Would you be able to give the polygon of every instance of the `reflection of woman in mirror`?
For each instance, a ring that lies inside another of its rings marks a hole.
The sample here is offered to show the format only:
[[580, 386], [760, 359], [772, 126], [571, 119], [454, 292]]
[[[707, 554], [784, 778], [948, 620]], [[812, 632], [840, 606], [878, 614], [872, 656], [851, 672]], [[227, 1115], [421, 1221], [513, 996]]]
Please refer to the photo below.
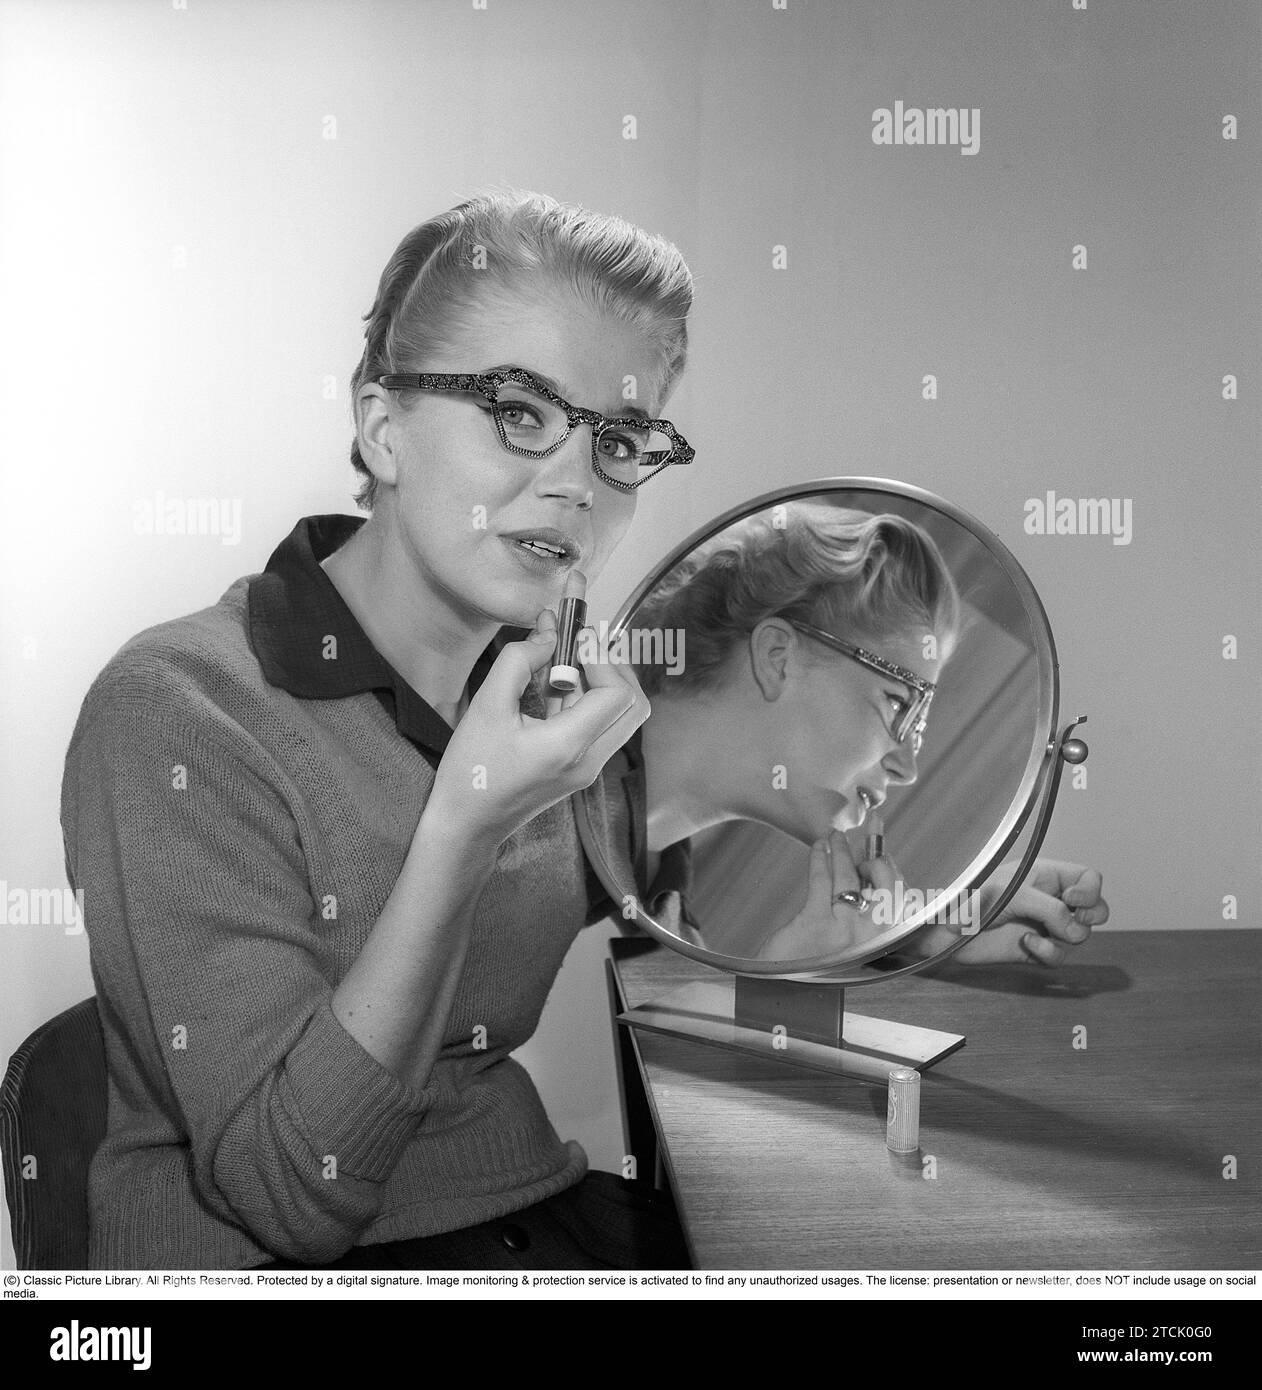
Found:
[[[893, 789], [916, 781], [918, 753], [936, 686], [959, 635], [960, 605], [952, 578], [931, 536], [903, 518], [792, 501], [740, 521], [692, 552], [643, 600], [634, 617], [638, 627], [685, 633], [684, 663], [677, 675], [647, 664], [637, 670], [653, 710], [640, 735], [645, 763], [650, 880], [656, 853], [710, 826], [739, 818], [765, 823], [811, 846], [806, 901], [797, 915], [768, 938], [758, 954], [765, 959], [800, 960], [858, 946], [886, 931], [871, 908], [876, 894], [893, 895], [900, 873], [890, 856], [856, 860], [843, 832], [858, 828]], [[1108, 915], [1095, 871], [1041, 860], [998, 924], [960, 952], [975, 961], [1027, 958], [1053, 963]], [[930, 953], [946, 943], [947, 926], [917, 933], [915, 948]]]

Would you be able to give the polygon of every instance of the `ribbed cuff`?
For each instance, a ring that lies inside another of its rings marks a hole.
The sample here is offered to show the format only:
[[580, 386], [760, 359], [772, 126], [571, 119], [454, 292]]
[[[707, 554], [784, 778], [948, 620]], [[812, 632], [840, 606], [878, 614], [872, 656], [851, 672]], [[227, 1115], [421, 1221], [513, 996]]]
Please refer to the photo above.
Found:
[[286, 1072], [303, 1126], [317, 1151], [334, 1156], [340, 1169], [353, 1176], [380, 1182], [391, 1174], [399, 1154], [435, 1097], [430, 1089], [418, 1090], [405, 1084], [373, 1058], [343, 1027], [332, 1011], [331, 998], [324, 999], [286, 1060]]

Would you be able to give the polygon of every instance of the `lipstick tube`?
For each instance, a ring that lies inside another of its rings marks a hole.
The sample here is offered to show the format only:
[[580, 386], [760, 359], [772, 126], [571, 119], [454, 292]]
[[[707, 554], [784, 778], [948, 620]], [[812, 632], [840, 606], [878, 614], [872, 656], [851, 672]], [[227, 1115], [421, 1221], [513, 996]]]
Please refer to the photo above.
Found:
[[870, 828], [866, 836], [864, 858], [869, 861], [875, 860], [883, 857], [885, 852], [884, 827], [882, 819], [878, 816], [872, 816], [870, 824]]
[[558, 635], [554, 661], [549, 674], [549, 682], [554, 689], [569, 693], [581, 690], [581, 674], [576, 663], [577, 636], [587, 621], [587, 605], [585, 599], [587, 581], [585, 575], [577, 570], [571, 570], [567, 577], [557, 619]]

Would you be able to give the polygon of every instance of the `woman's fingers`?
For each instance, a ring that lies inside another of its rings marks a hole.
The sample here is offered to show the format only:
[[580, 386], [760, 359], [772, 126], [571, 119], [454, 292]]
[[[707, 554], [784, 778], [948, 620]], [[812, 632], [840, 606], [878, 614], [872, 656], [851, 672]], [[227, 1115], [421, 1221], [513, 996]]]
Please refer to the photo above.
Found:
[[831, 865], [832, 895], [835, 902], [837, 894], [844, 892], [859, 892], [864, 885], [852, 856], [848, 842], [841, 831], [833, 829], [828, 838], [828, 848]]
[[1065, 865], [1065, 869], [1077, 869], [1076, 880], [1066, 887], [1060, 896], [1072, 908], [1087, 908], [1102, 903], [1102, 875], [1098, 869], [1075, 865]]
[[[632, 735], [648, 716], [650, 705], [631, 667], [613, 663], [608, 658], [608, 641], [597, 637], [594, 629], [586, 628], [579, 648], [588, 689], [565, 696], [560, 715], [551, 723], [567, 733], [575, 731], [582, 742], [583, 756], [595, 764], [596, 772]], [[596, 659], [587, 659], [594, 647]]]
[[631, 666], [610, 660], [608, 632], [602, 636], [592, 625], [585, 625], [577, 634], [575, 646], [575, 664], [580, 665], [589, 685], [608, 685], [630, 673]]
[[1022, 889], [1015, 900], [1021, 920], [1034, 922], [1056, 941], [1071, 945], [1080, 944], [1090, 936], [1090, 926], [1081, 922], [1074, 911], [1062, 899], [1053, 897], [1036, 889], [1028, 890]]
[[1019, 944], [1026, 957], [1046, 966], [1059, 966], [1064, 960], [1070, 947], [1080, 944], [1088, 939], [1093, 922], [1107, 918], [1107, 906], [1098, 900], [1098, 887], [1088, 889], [1088, 896], [1097, 900], [1092, 907], [1075, 908], [1063, 898], [1026, 885], [1015, 895], [1004, 915], [1014, 926], [1034, 928], [1021, 933]]
[[1080, 924], [1089, 927], [1099, 925], [1108, 920], [1110, 914], [1107, 903], [1102, 902], [1093, 907], [1076, 909], [1073, 915]]
[[[847, 923], [849, 934], [845, 940], [837, 940], [834, 944], [852, 946], [872, 938], [883, 929], [874, 919], [871, 906], [871, 895], [864, 891], [871, 882], [861, 871], [862, 866], [856, 864], [848, 841], [842, 832], [834, 830], [828, 838], [829, 857], [831, 869], [832, 907], [834, 920]], [[850, 903], [837, 901], [837, 894], [844, 893], [861, 893], [868, 901], [868, 907], [856, 907]]]
[[894, 895], [899, 876], [898, 868], [889, 857], [883, 855], [878, 858], [861, 860], [858, 866], [859, 871], [873, 888], [885, 894]]
[[832, 868], [826, 838], [816, 840], [811, 846], [808, 864], [806, 911], [818, 916], [827, 915], [831, 910], [833, 898]]
[[606, 763], [631, 737], [647, 717], [647, 702], [642, 706], [634, 703], [627, 709], [589, 745], [586, 756], [592, 767], [591, 780], [595, 780]]
[[531, 634], [524, 639], [507, 643], [503, 646], [474, 697], [482, 707], [492, 709], [506, 717], [519, 712], [521, 698], [534, 676], [549, 664], [556, 644], [555, 619], [549, 626], [544, 619], [552, 617], [550, 610], [545, 609]]
[[547, 727], [560, 742], [571, 749], [577, 759], [602, 753], [600, 766], [627, 740], [647, 715], [647, 701], [641, 697], [639, 703], [631, 690], [624, 688], [601, 687], [589, 690], [547, 722]]
[[1057, 966], [1063, 962], [1067, 953], [1067, 947], [1036, 932], [1032, 931], [1024, 934], [1021, 939], [1021, 947], [1030, 958], [1046, 966]]
[[1061, 893], [1061, 899], [1071, 911], [1078, 922], [1088, 928], [1101, 924], [1109, 919], [1109, 905], [1102, 895], [1102, 876], [1098, 870], [1091, 868], [1084, 868], [1075, 882]]
[[581, 663], [588, 690], [606, 689], [618, 691], [629, 691], [637, 701], [647, 701], [633, 666], [610, 658], [608, 636], [599, 637], [593, 628], [583, 629], [583, 640], [579, 648]]
[[1056, 860], [1040, 856], [1035, 861], [1026, 880], [1027, 884], [1058, 897], [1062, 897], [1073, 906], [1088, 906], [1099, 900], [1102, 886], [1102, 876], [1099, 870], [1075, 862]]

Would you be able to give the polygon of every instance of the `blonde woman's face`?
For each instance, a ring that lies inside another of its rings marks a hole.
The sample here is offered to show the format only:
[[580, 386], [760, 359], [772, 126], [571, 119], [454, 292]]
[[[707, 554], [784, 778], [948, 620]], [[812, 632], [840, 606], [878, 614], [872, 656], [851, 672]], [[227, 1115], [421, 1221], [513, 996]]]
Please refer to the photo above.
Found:
[[[486, 399], [477, 393], [421, 393], [412, 409], [390, 413], [389, 435], [396, 472], [393, 501], [404, 539], [427, 584], [468, 620], [530, 626], [544, 607], [557, 608], [568, 573], [575, 568], [594, 580], [632, 522], [638, 493], [611, 488], [592, 469], [592, 427], [580, 423], [553, 454], [534, 459], [504, 449]], [[557, 393], [572, 404], [617, 417], [632, 403], [653, 414], [660, 408], [653, 395], [662, 370], [660, 355], [641, 332], [587, 308], [564, 290], [544, 299], [492, 300], [466, 313], [454, 348], [416, 366], [421, 371], [481, 373], [509, 366], [521, 367], [550, 382]], [[568, 548], [561, 557], [548, 552], [557, 543]], [[627, 395], [629, 378], [637, 395]]]
[[[890, 733], [910, 693], [905, 685], [790, 630], [791, 635], [764, 640], [763, 663], [774, 663], [777, 698], [762, 703], [759, 762], [784, 769], [779, 778], [768, 777], [761, 798], [762, 819], [807, 843], [833, 830], [854, 830], [894, 791], [915, 781], [918, 771], [910, 740], [899, 745]], [[924, 659], [926, 633], [916, 632], [882, 639], [877, 654], [912, 670], [926, 680], [936, 683], [941, 663]], [[757, 632], [752, 644], [757, 661]]]

